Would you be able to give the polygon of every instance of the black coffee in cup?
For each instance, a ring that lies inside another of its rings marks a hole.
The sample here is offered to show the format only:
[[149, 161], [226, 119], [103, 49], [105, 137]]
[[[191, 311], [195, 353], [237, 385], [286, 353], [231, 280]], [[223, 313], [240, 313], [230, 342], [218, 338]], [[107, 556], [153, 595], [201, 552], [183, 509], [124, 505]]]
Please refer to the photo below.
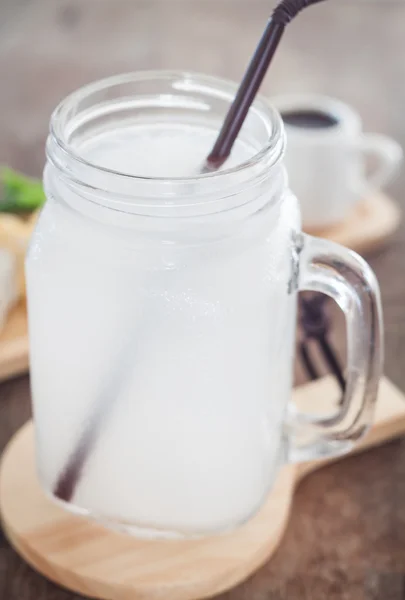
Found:
[[281, 115], [285, 124], [291, 126], [309, 129], [324, 129], [336, 126], [339, 122], [337, 118], [329, 113], [313, 109], [295, 109], [297, 110], [284, 111]]

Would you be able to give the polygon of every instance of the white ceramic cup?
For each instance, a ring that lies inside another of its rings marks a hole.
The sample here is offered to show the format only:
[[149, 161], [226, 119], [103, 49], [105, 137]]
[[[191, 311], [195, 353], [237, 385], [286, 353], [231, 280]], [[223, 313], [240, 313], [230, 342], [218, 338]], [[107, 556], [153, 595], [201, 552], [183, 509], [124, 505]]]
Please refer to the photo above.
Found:
[[[383, 187], [390, 181], [397, 170], [402, 158], [402, 150], [399, 144], [387, 136], [371, 133], [363, 133], [361, 118], [351, 106], [332, 98], [323, 95], [293, 94], [272, 98], [272, 103], [282, 115], [300, 112], [314, 112], [329, 116], [332, 122], [329, 126], [312, 127], [288, 123], [284, 118], [287, 138], [287, 149], [285, 160], [291, 188], [300, 200], [304, 229], [314, 230], [332, 226], [344, 220], [356, 203]], [[367, 174], [367, 158], [373, 159], [373, 169]]]

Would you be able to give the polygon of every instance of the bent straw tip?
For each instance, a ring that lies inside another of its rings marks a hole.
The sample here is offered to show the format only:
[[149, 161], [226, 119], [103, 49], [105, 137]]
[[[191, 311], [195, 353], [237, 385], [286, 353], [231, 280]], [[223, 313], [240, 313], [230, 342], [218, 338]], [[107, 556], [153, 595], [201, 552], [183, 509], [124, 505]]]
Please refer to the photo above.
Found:
[[319, 3], [324, 0], [282, 0], [276, 7], [273, 12], [272, 17], [272, 21], [276, 23], [284, 26], [288, 24], [297, 14], [307, 7], [313, 4]]

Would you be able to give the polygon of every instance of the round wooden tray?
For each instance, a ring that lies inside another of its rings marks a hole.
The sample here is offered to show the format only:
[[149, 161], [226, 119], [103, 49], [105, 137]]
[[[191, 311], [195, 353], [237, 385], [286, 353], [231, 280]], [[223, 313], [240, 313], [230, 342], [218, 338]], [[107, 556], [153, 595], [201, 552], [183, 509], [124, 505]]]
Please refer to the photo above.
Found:
[[227, 535], [197, 540], [141, 540], [106, 529], [99, 525], [68, 513], [48, 499], [40, 488], [35, 472], [33, 427], [31, 421], [20, 430], [12, 440], [3, 457], [0, 484], [1, 510], [5, 532], [14, 547], [23, 558], [46, 577], [67, 588], [84, 595], [110, 600], [158, 599], [173, 600], [187, 600], [212, 596], [237, 584], [260, 566], [278, 545], [287, 521], [294, 482], [294, 468], [286, 469], [278, 479], [270, 499], [257, 516], [246, 525]]

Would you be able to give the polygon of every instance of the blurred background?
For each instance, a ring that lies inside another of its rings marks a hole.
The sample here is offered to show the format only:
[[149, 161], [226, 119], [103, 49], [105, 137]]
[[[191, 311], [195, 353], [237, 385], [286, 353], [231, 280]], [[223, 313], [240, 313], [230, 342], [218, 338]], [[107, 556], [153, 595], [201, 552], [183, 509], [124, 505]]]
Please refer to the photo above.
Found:
[[[271, 0], [0, 0], [0, 162], [32, 176], [40, 176], [44, 165], [44, 146], [51, 111], [68, 93], [90, 81], [125, 71], [168, 68], [198, 71], [239, 81], [275, 3]], [[405, 493], [405, 445], [400, 441], [373, 453], [374, 459], [349, 461], [314, 476], [312, 487], [305, 484], [299, 494], [301, 520], [293, 519], [282, 549], [268, 568], [256, 575], [254, 583], [229, 594], [233, 599], [296, 598], [389, 598], [377, 595], [378, 583], [370, 574], [370, 591], [365, 595], [364, 583], [374, 566], [384, 582], [402, 586], [402, 574], [389, 579], [388, 574], [405, 572]], [[405, 148], [405, 0], [330, 0], [306, 11], [289, 26], [261, 93], [268, 96], [293, 92], [317, 92], [329, 94], [353, 105], [363, 118], [364, 129], [392, 135]], [[405, 349], [405, 223], [401, 225], [387, 246], [367, 258], [377, 273], [381, 285], [385, 318], [386, 344], [386, 374], [404, 391], [405, 385], [404, 353]], [[6, 596], [7, 600], [31, 598], [34, 586], [36, 598], [66, 600], [74, 596], [60, 591], [50, 592], [47, 583], [24, 570], [17, 557], [8, 556], [10, 572], [23, 571], [16, 588]], [[20, 408], [6, 414], [9, 435], [28, 414], [28, 390], [26, 378], [5, 384], [0, 389], [3, 398], [11, 394]], [[404, 169], [386, 191], [405, 209], [405, 173]], [[342, 348], [344, 331], [333, 331], [334, 340]], [[319, 488], [330, 491], [326, 498], [319, 499]]]

